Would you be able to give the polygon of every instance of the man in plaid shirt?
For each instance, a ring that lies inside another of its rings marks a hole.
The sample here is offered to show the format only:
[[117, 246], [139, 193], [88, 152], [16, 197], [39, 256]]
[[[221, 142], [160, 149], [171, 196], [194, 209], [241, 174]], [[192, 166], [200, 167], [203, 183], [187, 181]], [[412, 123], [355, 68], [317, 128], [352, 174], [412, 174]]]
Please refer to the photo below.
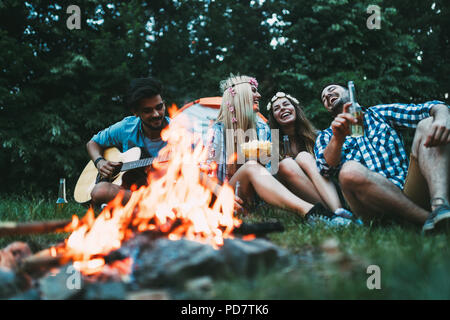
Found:
[[[441, 101], [432, 101], [421, 104], [390, 104], [373, 106], [365, 110], [363, 122], [365, 134], [360, 137], [351, 137], [349, 127], [352, 122], [358, 122], [348, 112], [350, 104], [348, 89], [340, 85], [334, 84], [325, 87], [321, 94], [322, 104], [335, 117], [329, 128], [320, 132], [316, 140], [315, 151], [318, 168], [323, 176], [337, 175], [344, 195], [352, 210], [366, 221], [389, 217], [399, 220], [403, 219], [423, 226], [423, 233], [449, 229], [450, 225], [449, 189], [450, 139], [450, 108]], [[395, 129], [399, 127], [417, 128], [412, 146], [410, 165], [401, 137]]]

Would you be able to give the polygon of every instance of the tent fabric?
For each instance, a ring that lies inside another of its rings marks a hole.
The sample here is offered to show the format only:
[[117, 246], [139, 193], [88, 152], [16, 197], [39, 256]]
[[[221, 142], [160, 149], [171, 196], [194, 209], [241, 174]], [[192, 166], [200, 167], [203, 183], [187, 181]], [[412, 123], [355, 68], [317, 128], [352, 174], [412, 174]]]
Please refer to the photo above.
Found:
[[[181, 114], [187, 116], [193, 127], [194, 133], [202, 135], [203, 142], [206, 142], [208, 129], [213, 124], [217, 117], [219, 113], [222, 97], [205, 97], [186, 104], [175, 113], [171, 118], [175, 118]], [[258, 116], [265, 122], [267, 122], [267, 120], [262, 114], [258, 112]]]

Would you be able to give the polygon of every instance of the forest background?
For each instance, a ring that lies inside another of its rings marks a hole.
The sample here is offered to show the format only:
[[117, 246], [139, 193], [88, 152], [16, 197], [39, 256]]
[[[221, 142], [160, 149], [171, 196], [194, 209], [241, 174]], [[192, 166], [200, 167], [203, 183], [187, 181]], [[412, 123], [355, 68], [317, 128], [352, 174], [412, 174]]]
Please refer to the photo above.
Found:
[[[85, 144], [95, 133], [130, 114], [124, 105], [123, 98], [130, 80], [137, 77], [153, 76], [161, 79], [165, 89], [163, 95], [166, 101], [180, 106], [201, 97], [220, 95], [219, 82], [233, 72], [257, 77], [262, 97], [260, 107], [263, 114], [268, 100], [276, 91], [284, 91], [298, 98], [304, 107], [307, 115], [318, 129], [326, 128], [332, 120], [319, 101], [320, 91], [326, 83], [355, 81], [359, 103], [364, 106], [393, 102], [418, 103], [437, 99], [449, 104], [450, 78], [450, 2], [443, 0], [430, 1], [416, 0], [372, 0], [368, 1], [326, 0], [287, 1], [283, 0], [154, 1], [38, 1], [4, 0], [0, 2], [0, 168], [0, 192], [5, 195], [27, 192], [56, 195], [59, 178], [66, 177], [70, 196], [80, 172], [88, 160]], [[80, 8], [80, 29], [73, 28], [73, 12], [67, 10], [73, 4]], [[379, 10], [379, 26], [369, 7], [376, 5]]]

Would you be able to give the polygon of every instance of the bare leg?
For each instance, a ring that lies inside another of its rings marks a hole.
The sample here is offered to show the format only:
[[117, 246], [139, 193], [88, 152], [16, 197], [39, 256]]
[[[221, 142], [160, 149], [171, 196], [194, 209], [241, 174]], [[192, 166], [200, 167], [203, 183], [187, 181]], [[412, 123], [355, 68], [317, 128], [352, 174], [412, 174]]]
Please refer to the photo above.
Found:
[[376, 217], [382, 217], [386, 215], [396, 216], [418, 224], [423, 224], [428, 216], [428, 212], [416, 205], [404, 195], [402, 191], [390, 181], [386, 178], [379, 174], [371, 171], [359, 163], [354, 161], [348, 161], [342, 167], [339, 174], [339, 179], [344, 195], [352, 210], [360, 216], [366, 221], [371, 220]]
[[313, 203], [321, 202], [326, 205], [316, 188], [307, 175], [302, 170], [297, 162], [291, 158], [286, 158], [281, 161], [279, 165], [279, 169], [278, 174], [279, 177], [289, 190], [293, 192], [294, 194], [308, 202]]
[[124, 196], [122, 200], [122, 204], [125, 205], [131, 197], [131, 191], [123, 188], [117, 185], [107, 182], [99, 182], [94, 188], [91, 193], [92, 201], [96, 204], [108, 203], [115, 198], [120, 191], [124, 191]]
[[302, 170], [306, 173], [309, 179], [314, 185], [318, 193], [321, 198], [323, 203], [327, 205], [333, 212], [337, 209], [342, 207], [341, 201], [340, 201], [338, 193], [334, 184], [329, 180], [323, 177], [320, 173], [316, 165], [314, 156], [307, 152], [301, 152], [296, 156], [296, 161], [299, 165]]
[[[417, 127], [412, 147], [412, 153], [418, 160], [420, 170], [427, 182], [430, 193], [430, 199], [437, 198], [442, 198], [449, 202], [449, 197], [450, 151], [450, 144], [428, 148], [423, 145], [432, 122], [432, 118], [430, 117], [421, 121]], [[433, 202], [431, 202], [433, 211], [435, 208]]]
[[314, 205], [304, 201], [293, 194], [276, 179], [272, 176], [268, 170], [256, 162], [254, 161], [247, 161], [244, 165], [240, 167], [229, 181], [230, 185], [234, 188], [238, 180], [240, 183], [239, 196], [247, 201], [251, 199], [255, 192], [265, 201], [270, 204], [283, 208], [289, 209], [299, 213], [303, 217]]

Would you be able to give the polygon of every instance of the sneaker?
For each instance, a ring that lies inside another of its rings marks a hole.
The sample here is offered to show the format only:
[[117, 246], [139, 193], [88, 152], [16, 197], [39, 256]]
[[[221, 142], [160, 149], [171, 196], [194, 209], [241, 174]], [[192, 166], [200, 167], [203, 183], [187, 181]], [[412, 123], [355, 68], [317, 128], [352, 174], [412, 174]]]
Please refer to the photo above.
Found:
[[342, 208], [338, 208], [334, 213], [335, 216], [342, 217], [350, 220], [355, 224], [361, 226], [363, 225], [363, 221], [358, 218], [350, 211], [346, 209]]
[[[347, 226], [353, 223], [352, 219], [346, 218], [348, 217], [338, 215], [325, 208], [321, 203], [317, 203], [305, 216], [306, 222], [307, 223], [312, 226], [316, 225], [318, 223], [324, 223], [325, 225], [334, 227], [337, 226]], [[346, 210], [350, 214], [352, 213]]]
[[335, 214], [329, 210], [321, 203], [316, 203], [308, 212], [305, 216], [306, 221], [307, 220], [309, 219], [313, 216], [321, 216], [330, 218]]
[[436, 209], [430, 213], [426, 221], [423, 226], [422, 231], [423, 234], [428, 234], [441, 231], [446, 231], [450, 230], [450, 206], [447, 204], [443, 204]]

